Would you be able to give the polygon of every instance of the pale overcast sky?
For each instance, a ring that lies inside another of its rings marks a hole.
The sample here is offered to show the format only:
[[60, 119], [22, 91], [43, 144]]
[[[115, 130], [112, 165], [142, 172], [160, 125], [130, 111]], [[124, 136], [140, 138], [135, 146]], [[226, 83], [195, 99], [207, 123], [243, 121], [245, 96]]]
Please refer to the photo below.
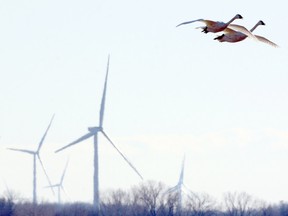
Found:
[[[288, 200], [288, 175], [286, 169], [288, 162], [288, 74], [288, 32], [283, 27], [288, 18], [287, 10], [288, 4], [286, 0], [264, 1], [257, 0], [229, 1], [190, 1], [186, 0], [170, 1], [139, 1], [125, 0], [121, 1], [61, 0], [40, 1], [32, 0], [1, 0], [0, 5], [0, 69], [1, 73], [0, 86], [0, 174], [0, 194], [5, 190], [5, 185], [28, 199], [32, 196], [32, 156], [5, 150], [9, 147], [35, 150], [53, 114], [55, 118], [44, 144], [41, 155], [52, 181], [57, 182], [68, 157], [70, 161], [64, 184], [70, 201], [92, 201], [92, 177], [93, 139], [88, 140], [55, 155], [54, 151], [86, 133], [89, 126], [97, 126], [108, 53], [111, 56], [104, 122], [105, 130], [146, 179], [161, 181], [170, 186], [177, 184], [183, 154], [186, 153], [185, 183], [192, 191], [208, 193], [216, 197], [227, 191], [244, 191], [261, 199], [273, 202]], [[195, 28], [204, 24], [196, 23], [175, 28], [181, 22], [202, 18], [227, 22], [238, 13], [245, 18], [234, 22], [250, 29], [261, 19], [267, 24], [255, 29], [255, 34], [261, 35], [278, 44], [280, 48], [274, 48], [266, 44], [248, 39], [237, 44], [221, 43], [212, 39], [218, 34], [205, 34]], [[129, 188], [140, 183], [138, 176], [132, 171], [106, 140], [101, 137], [99, 142], [100, 166], [100, 189]], [[42, 170], [38, 169], [39, 200], [55, 200], [49, 190], [42, 188], [47, 185]]]

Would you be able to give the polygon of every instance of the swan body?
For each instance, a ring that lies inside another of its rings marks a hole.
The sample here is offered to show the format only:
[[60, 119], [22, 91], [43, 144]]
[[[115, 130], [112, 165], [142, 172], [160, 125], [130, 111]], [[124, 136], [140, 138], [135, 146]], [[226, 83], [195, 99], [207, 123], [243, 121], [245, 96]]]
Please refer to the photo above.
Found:
[[[214, 38], [214, 40], [218, 40], [220, 42], [225, 42], [234, 43], [242, 41], [248, 37], [250, 37], [249, 33], [248, 35], [247, 35], [239, 31], [237, 31], [236, 29], [241, 28], [244, 26], [240, 26], [231, 24], [223, 31], [226, 33]], [[258, 35], [254, 35], [253, 38], [257, 40], [268, 44], [275, 47], [278, 47], [278, 45], [263, 37]], [[256, 23], [256, 25], [249, 31], [252, 32], [260, 25], [265, 25], [265, 23], [261, 20]], [[233, 28], [236, 30], [230, 29], [232, 28]]]
[[181, 23], [176, 26], [177, 27], [181, 26], [182, 25], [188, 24], [196, 22], [203, 22], [207, 25], [202, 27], [197, 27], [203, 29], [202, 32], [206, 33], [210, 32], [215, 33], [222, 31], [228, 27], [235, 19], [242, 19], [243, 17], [239, 14], [237, 14], [228, 22], [227, 23], [216, 21], [201, 19], [194, 20]]

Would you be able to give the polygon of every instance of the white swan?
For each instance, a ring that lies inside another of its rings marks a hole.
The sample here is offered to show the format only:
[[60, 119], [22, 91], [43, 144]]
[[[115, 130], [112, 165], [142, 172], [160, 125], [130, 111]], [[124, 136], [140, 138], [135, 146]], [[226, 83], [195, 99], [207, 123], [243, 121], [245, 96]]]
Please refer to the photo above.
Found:
[[227, 23], [216, 21], [207, 20], [203, 19], [199, 19], [191, 21], [184, 22], [177, 25], [176, 27], [183, 25], [188, 24], [199, 21], [199, 22], [203, 22], [207, 25], [203, 27], [197, 27], [203, 29], [202, 32], [206, 33], [210, 32], [215, 33], [222, 31], [227, 28], [229, 24], [230, 24], [236, 19], [242, 19], [243, 17], [239, 14], [237, 14], [228, 22]]
[[[236, 30], [237, 28], [241, 28], [244, 26], [233, 25], [235, 24], [231, 24], [224, 30], [225, 34], [222, 34], [222, 35], [215, 38], [214, 39], [214, 40], [218, 40], [220, 42], [228, 42], [233, 43], [242, 41], [248, 37], [250, 36]], [[260, 41], [268, 44], [274, 47], [278, 47], [278, 45], [263, 37], [258, 35], [254, 35], [255, 38]], [[252, 32], [260, 25], [265, 25], [265, 23], [261, 20], [257, 22], [257, 24], [249, 31]], [[230, 29], [232, 28], [236, 29], [234, 30]]]

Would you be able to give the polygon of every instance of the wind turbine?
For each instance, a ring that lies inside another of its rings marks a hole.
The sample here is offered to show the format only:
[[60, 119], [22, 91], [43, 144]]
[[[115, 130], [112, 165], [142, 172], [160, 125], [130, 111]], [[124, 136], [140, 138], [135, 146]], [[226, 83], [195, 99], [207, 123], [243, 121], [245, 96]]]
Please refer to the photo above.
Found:
[[60, 180], [59, 183], [45, 187], [48, 188], [55, 188], [55, 187], [57, 188], [58, 198], [58, 204], [62, 203], [61, 202], [61, 189], [66, 195], [66, 193], [63, 186], [63, 182], [64, 178], [67, 168], [68, 164], [68, 159], [67, 161], [64, 169]]
[[176, 193], [178, 198], [177, 207], [177, 212], [181, 212], [182, 210], [182, 197], [183, 187], [187, 189], [188, 190], [184, 183], [184, 176], [185, 160], [185, 154], [183, 157], [182, 163], [181, 170], [179, 178], [177, 185], [171, 188], [166, 192], [170, 193], [174, 193], [174, 192]]
[[91, 137], [94, 137], [94, 191], [93, 204], [96, 211], [99, 212], [100, 208], [99, 201], [99, 178], [98, 174], [99, 170], [98, 165], [98, 133], [100, 132], [109, 142], [116, 150], [129, 165], [137, 174], [142, 180], [143, 178], [141, 175], [133, 165], [126, 157], [116, 146], [104, 131], [103, 127], [103, 123], [105, 106], [106, 92], [108, 76], [109, 68], [109, 55], [107, 65], [105, 81], [104, 86], [101, 103], [100, 108], [99, 122], [99, 126], [93, 127], [88, 127], [88, 133], [69, 144], [55, 151], [56, 153], [65, 149], [69, 147], [85, 140]]
[[[21, 152], [29, 154], [33, 156], [33, 204], [36, 204], [37, 202], [37, 174], [36, 163], [37, 159], [38, 159], [44, 172], [50, 186], [51, 184], [51, 183], [47, 173], [45, 169], [42, 161], [40, 157], [40, 151], [48, 131], [54, 118], [54, 115], [53, 115], [47, 128], [38, 146], [38, 149], [35, 151], [23, 149], [9, 148], [8, 148], [9, 150]], [[53, 194], [54, 192], [52, 188]]]

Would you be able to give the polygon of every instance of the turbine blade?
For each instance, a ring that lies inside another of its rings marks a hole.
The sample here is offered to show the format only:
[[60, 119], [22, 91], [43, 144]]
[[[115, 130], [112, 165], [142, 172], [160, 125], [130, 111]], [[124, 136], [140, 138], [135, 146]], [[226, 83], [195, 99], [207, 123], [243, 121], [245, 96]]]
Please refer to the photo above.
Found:
[[169, 189], [165, 192], [166, 193], [164, 194], [169, 193], [173, 192], [177, 190], [179, 186], [177, 185]]
[[50, 186], [46, 186], [43, 188], [52, 188], [60, 186], [59, 184], [55, 184]]
[[38, 153], [37, 156], [41, 165], [42, 168], [46, 177], [50, 187], [52, 191], [53, 195], [55, 195], [54, 189], [53, 188], [49, 177], [45, 169], [42, 161]]
[[38, 146], [38, 148], [37, 152], [39, 153], [40, 150], [43, 144], [45, 138], [49, 129], [54, 118], [55, 114], [54, 113], [47, 128]]
[[178, 184], [183, 184], [184, 176], [185, 161], [186, 156], [184, 154], [182, 164], [181, 171]]
[[66, 197], [68, 197], [68, 196], [62, 184], [60, 186]]
[[191, 191], [184, 183], [182, 184], [183, 188], [185, 188], [188, 192], [193, 194], [195, 192]]
[[67, 200], [70, 201], [71, 200], [63, 186], [62, 185], [60, 186], [65, 195]]
[[64, 178], [68, 165], [69, 160], [67, 160], [63, 173], [61, 177], [60, 184], [61, 185], [62, 185]]
[[108, 78], [109, 66], [110, 56], [108, 56], [108, 60], [107, 65], [106, 74], [104, 86], [102, 98], [101, 102], [100, 113], [99, 123], [99, 127], [102, 127], [103, 125], [104, 114], [105, 104], [106, 94], [107, 82]]
[[10, 148], [6, 148], [9, 150], [22, 152], [34, 155], [35, 154], [37, 153], [35, 152], [30, 150], [20, 149]]
[[143, 177], [141, 175], [134, 166], [125, 156], [116, 146], [111, 140], [106, 133], [102, 130], [101, 133], [102, 131], [102, 133], [106, 138], [118, 152], [129, 165], [137, 174], [143, 181]]
[[95, 132], [90, 132], [81, 137], [69, 144], [55, 151], [55, 153], [56, 153], [65, 149], [80, 142], [85, 140], [89, 138], [95, 134]]

